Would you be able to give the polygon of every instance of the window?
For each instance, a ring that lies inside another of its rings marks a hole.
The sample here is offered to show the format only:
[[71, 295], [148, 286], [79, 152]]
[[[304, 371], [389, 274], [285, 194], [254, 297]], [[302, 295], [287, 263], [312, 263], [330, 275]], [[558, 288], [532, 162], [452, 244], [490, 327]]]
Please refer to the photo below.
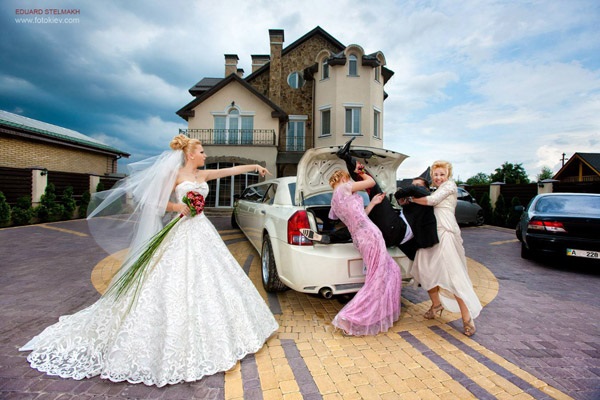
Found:
[[374, 113], [374, 117], [373, 136], [376, 138], [381, 138], [380, 133], [380, 118], [381, 114], [379, 111], [375, 110]]
[[375, 81], [380, 82], [380, 67], [376, 67], [375, 69], [374, 67], [375, 77]]
[[322, 110], [321, 113], [321, 136], [327, 136], [331, 135], [331, 111], [329, 110]]
[[[258, 182], [259, 178], [258, 174], [251, 172], [249, 173], [216, 179], [208, 182], [210, 194], [212, 195], [207, 197], [206, 202], [206, 207], [233, 207], [234, 195], [242, 192], [248, 186]], [[214, 169], [231, 167], [237, 165], [243, 165], [243, 164], [224, 162], [219, 162], [206, 165], [204, 168]]]
[[241, 135], [241, 144], [252, 144], [253, 142], [253, 117], [249, 116], [243, 116], [241, 119], [242, 125], [241, 130], [242, 128]]
[[290, 120], [288, 123], [287, 132], [286, 151], [304, 151], [305, 149], [304, 143], [305, 131], [305, 120]]
[[345, 111], [345, 133], [348, 134], [355, 135], [360, 134], [360, 115], [361, 109], [358, 107], [347, 107]]
[[236, 108], [231, 108], [226, 116], [221, 115], [214, 117], [214, 144], [252, 144], [253, 140], [253, 116], [241, 116], [240, 111]]
[[305, 82], [302, 76], [299, 72], [293, 72], [288, 76], [287, 81], [289, 86], [294, 89], [298, 89], [303, 87]]
[[322, 63], [322, 79], [324, 80], [329, 78], [329, 67], [328, 63], [327, 58], [325, 58]]
[[348, 57], [349, 71], [349, 76], [358, 76], [357, 56], [353, 55], [353, 54]]

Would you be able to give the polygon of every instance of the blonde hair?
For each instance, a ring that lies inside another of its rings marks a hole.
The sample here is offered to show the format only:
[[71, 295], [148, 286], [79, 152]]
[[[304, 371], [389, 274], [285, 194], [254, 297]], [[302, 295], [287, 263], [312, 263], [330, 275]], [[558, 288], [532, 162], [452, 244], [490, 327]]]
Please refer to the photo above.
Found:
[[343, 170], [336, 170], [331, 176], [329, 179], [329, 183], [332, 188], [335, 187], [343, 178], [349, 179], [350, 177], [349, 173]]
[[191, 152], [193, 152], [196, 147], [197, 146], [202, 144], [198, 139], [194, 139], [190, 138], [183, 134], [179, 134], [173, 138], [170, 144], [171, 149], [176, 150], [182, 150], [187, 157]]
[[451, 163], [447, 161], [443, 160], [437, 160], [432, 164], [431, 169], [432, 174], [433, 172], [436, 168], [441, 168], [445, 170], [446, 170], [448, 179], [452, 179], [452, 172], [453, 168]]

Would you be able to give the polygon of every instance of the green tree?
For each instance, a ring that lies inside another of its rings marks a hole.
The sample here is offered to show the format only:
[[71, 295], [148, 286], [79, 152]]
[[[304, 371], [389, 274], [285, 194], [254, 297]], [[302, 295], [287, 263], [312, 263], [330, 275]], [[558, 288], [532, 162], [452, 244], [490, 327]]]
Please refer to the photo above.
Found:
[[513, 197], [511, 201], [511, 206], [509, 210], [508, 211], [507, 222], [507, 226], [510, 227], [516, 227], [522, 213], [515, 210], [515, 207], [522, 205], [520, 199], [517, 197]]
[[540, 174], [537, 175], [537, 180], [538, 182], [546, 179], [552, 179], [554, 175], [552, 171], [549, 167], [545, 166], [543, 166], [541, 171]]
[[489, 184], [490, 180], [489, 175], [486, 174], [482, 172], [480, 172], [475, 175], [467, 179], [466, 183], [469, 185], [474, 185]]
[[105, 190], [105, 188], [104, 184], [100, 181], [99, 181], [96, 187], [96, 192], [100, 192]]
[[34, 210], [31, 206], [31, 197], [25, 196], [18, 199], [15, 205], [12, 209], [11, 218], [14, 225], [25, 225], [30, 224], [34, 214]]
[[507, 213], [506, 205], [504, 197], [500, 194], [497, 198], [492, 217], [493, 225], [502, 227], [506, 227]]
[[10, 220], [11, 216], [11, 210], [10, 206], [7, 201], [5, 195], [0, 190], [0, 226], [4, 226], [8, 224]]
[[89, 191], [85, 191], [82, 196], [79, 208], [78, 215], [79, 213], [79, 218], [86, 218], [87, 216], [87, 209], [90, 202], [91, 196], [90, 192]]
[[491, 182], [503, 182], [509, 184], [522, 184], [529, 183], [529, 179], [524, 169], [521, 164], [513, 164], [506, 161], [500, 168], [496, 168], [495, 172], [490, 175]]
[[487, 223], [491, 223], [492, 219], [492, 214], [493, 212], [490, 199], [489, 194], [488, 192], [484, 192], [479, 200], [479, 204], [482, 208], [484, 216], [484, 219]]
[[37, 216], [41, 222], [55, 221], [59, 220], [62, 216], [64, 211], [64, 207], [56, 201], [56, 197], [55, 188], [54, 184], [50, 183], [46, 186], [45, 191], [40, 200], [40, 205], [34, 210]]
[[61, 197], [61, 201], [63, 209], [62, 219], [67, 220], [72, 219], [74, 212], [76, 208], [76, 202], [73, 197], [73, 187], [69, 186], [63, 191], [63, 193]]

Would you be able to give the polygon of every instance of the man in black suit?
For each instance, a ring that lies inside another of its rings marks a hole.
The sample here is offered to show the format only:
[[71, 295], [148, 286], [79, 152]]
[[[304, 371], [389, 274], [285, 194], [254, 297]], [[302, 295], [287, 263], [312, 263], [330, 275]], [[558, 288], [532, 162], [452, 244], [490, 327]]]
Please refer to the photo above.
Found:
[[[372, 207], [368, 215], [375, 225], [379, 228], [388, 247], [397, 246], [413, 261], [417, 249], [432, 246], [438, 242], [435, 218], [433, 214], [433, 207], [416, 205], [412, 203], [403, 210], [399, 210], [392, 205], [390, 200], [383, 192], [377, 182], [374, 187], [368, 190], [369, 199], [379, 203]], [[347, 229], [339, 230], [330, 235], [320, 234], [307, 229], [302, 232], [309, 239], [323, 243], [331, 243], [347, 241], [351, 238]], [[353, 137], [336, 153], [338, 157], [345, 161], [352, 180], [359, 180], [355, 170], [362, 166], [350, 154], [350, 147]], [[414, 180], [425, 179], [427, 187], [411, 185], [396, 192], [395, 197], [399, 200], [406, 197], [422, 197], [429, 194], [427, 177], [419, 177]]]

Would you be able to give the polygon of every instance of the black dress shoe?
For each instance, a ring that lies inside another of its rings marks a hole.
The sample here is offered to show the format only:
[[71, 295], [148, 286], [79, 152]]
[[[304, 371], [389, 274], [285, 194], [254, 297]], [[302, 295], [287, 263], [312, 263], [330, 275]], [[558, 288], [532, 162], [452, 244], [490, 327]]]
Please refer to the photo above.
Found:
[[344, 159], [349, 156], [349, 152], [351, 144], [356, 138], [357, 137], [353, 137], [348, 141], [346, 142], [344, 146], [339, 149], [336, 153], [336, 154], [339, 158]]
[[311, 241], [320, 243], [324, 244], [328, 244], [330, 243], [330, 239], [329, 235], [324, 234], [320, 234], [310, 229], [305, 228], [301, 228], [300, 230], [301, 234]]

